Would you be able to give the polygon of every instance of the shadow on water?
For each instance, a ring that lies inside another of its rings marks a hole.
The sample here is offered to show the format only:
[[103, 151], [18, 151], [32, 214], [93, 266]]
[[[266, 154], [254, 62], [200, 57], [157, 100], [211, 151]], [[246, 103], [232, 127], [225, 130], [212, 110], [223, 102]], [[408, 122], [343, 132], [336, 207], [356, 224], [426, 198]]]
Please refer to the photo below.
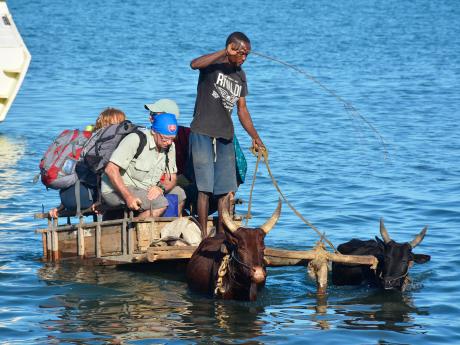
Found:
[[253, 303], [215, 300], [192, 294], [188, 291], [184, 276], [167, 267], [142, 265], [135, 267], [116, 268], [112, 267], [93, 267], [72, 265], [46, 264], [39, 271], [39, 277], [51, 288], [56, 288], [59, 292], [39, 306], [57, 317], [46, 321], [41, 325], [55, 342], [81, 343], [86, 338], [117, 344], [135, 340], [154, 339], [158, 341], [176, 339], [201, 339], [202, 343], [221, 341], [249, 340], [261, 335], [264, 322], [260, 320], [259, 315], [264, 313], [264, 307]]

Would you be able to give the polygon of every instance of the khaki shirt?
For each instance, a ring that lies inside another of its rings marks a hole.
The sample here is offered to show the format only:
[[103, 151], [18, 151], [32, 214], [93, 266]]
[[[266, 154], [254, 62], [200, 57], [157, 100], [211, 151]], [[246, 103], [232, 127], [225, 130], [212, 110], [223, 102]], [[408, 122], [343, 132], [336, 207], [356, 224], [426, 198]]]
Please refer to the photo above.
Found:
[[[147, 142], [143, 150], [137, 159], [134, 159], [140, 140], [139, 136], [135, 133], [131, 133], [124, 138], [112, 154], [110, 161], [120, 167], [120, 172], [122, 179], [126, 186], [134, 186], [146, 190], [155, 185], [159, 182], [161, 177], [166, 170], [166, 155], [164, 151], [159, 151], [155, 143], [153, 133], [149, 130], [143, 130], [147, 137]], [[169, 159], [168, 166], [170, 173], [177, 173], [175, 147], [173, 142], [169, 149], [168, 155]], [[102, 194], [111, 193], [114, 189], [107, 175], [103, 173], [101, 184], [101, 188]]]

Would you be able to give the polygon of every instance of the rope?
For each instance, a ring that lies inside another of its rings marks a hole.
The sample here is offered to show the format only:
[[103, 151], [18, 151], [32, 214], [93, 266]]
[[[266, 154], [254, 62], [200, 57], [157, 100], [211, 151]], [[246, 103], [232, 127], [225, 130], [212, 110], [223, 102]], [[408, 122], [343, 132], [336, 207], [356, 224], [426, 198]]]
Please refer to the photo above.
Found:
[[256, 179], [256, 175], [257, 173], [260, 160], [260, 158], [259, 156], [256, 162], [255, 169], [254, 173], [250, 190], [248, 205], [248, 209], [247, 214], [245, 217], [245, 226], [249, 225], [248, 224], [248, 220], [252, 218], [251, 210], [252, 204], [252, 197], [255, 183]]
[[387, 158], [388, 154], [385, 141], [383, 137], [377, 129], [371, 124], [369, 120], [365, 117], [348, 101], [344, 99], [331, 89], [326, 86], [316, 78], [312, 75], [306, 72], [300, 68], [296, 66], [286, 62], [267, 55], [263, 54], [259, 52], [251, 51], [251, 54], [273, 61], [292, 69], [297, 72], [303, 75], [315, 83], [321, 88], [332, 96], [341, 103], [342, 103], [346, 112], [353, 117], [360, 119], [373, 131], [378, 138], [382, 146], [385, 160]]
[[257, 169], [259, 162], [263, 155], [265, 165], [270, 176], [273, 184], [276, 189], [280, 195], [286, 203], [297, 216], [307, 225], [315, 231], [320, 238], [320, 241], [324, 240], [331, 247], [334, 252], [338, 252], [337, 251], [334, 246], [327, 238], [325, 234], [320, 232], [315, 226], [302, 216], [288, 200], [281, 190], [276, 180], [271, 171], [268, 160], [268, 151], [265, 149], [259, 149], [258, 151], [253, 147], [251, 147], [250, 150], [254, 155], [257, 155], [257, 160], [256, 167], [253, 180], [253, 184], [251, 188], [248, 206], [248, 219], [250, 215], [250, 210], [252, 198], [253, 186], [254, 186]]
[[227, 274], [227, 270], [230, 257], [230, 255], [225, 255], [222, 261], [218, 271], [218, 276], [216, 284], [216, 287], [214, 291], [215, 296], [221, 296], [225, 293], [225, 289], [223, 285], [223, 279], [226, 274]]

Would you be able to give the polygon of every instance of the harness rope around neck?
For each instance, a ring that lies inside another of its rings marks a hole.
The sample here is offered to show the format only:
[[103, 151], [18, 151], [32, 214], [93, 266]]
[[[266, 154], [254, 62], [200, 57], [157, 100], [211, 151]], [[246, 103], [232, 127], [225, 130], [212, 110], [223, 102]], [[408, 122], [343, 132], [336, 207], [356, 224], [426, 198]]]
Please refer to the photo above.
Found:
[[218, 276], [216, 284], [216, 287], [214, 291], [214, 295], [217, 296], [222, 296], [226, 291], [223, 284], [223, 279], [227, 273], [228, 271], [228, 265], [230, 258], [230, 254], [229, 256], [228, 254], [224, 256], [218, 271]]
[[230, 254], [224, 256], [218, 271], [218, 277], [216, 283], [216, 287], [214, 291], [214, 296], [222, 296], [226, 291], [223, 283], [223, 279], [227, 274], [230, 261], [234, 261], [246, 269], [254, 271], [254, 268], [241, 261], [238, 257], [236, 253], [236, 249], [233, 249]]

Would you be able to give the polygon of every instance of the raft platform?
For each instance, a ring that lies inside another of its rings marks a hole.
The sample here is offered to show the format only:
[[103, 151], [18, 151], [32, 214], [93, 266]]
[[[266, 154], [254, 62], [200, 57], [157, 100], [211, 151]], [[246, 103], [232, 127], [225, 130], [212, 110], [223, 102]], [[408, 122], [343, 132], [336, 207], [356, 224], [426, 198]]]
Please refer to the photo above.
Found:
[[[72, 224], [70, 219], [75, 219], [73, 214], [60, 212], [59, 218], [67, 218], [66, 224], [58, 225], [59, 219], [51, 219], [48, 213], [35, 213], [35, 219], [47, 219], [48, 223], [47, 228], [35, 230], [42, 236], [43, 254], [42, 261], [57, 262], [70, 261], [85, 265], [121, 265], [141, 263], [153, 263], [163, 262], [172, 264], [181, 260], [187, 261], [191, 257], [197, 246], [185, 245], [152, 245], [160, 240], [161, 229], [179, 218], [175, 217], [154, 217], [141, 219], [134, 217], [132, 212], [124, 210], [122, 219], [102, 220], [101, 216], [85, 211], [82, 216], [75, 218], [79, 221]], [[265, 252], [265, 261], [267, 267], [288, 266], [307, 266], [309, 274], [317, 283], [318, 294], [325, 294], [327, 286], [327, 277], [330, 261], [345, 263], [377, 266], [377, 259], [373, 256], [353, 256], [328, 252], [323, 242], [319, 241], [312, 250], [289, 250], [266, 247]], [[218, 217], [208, 217], [208, 228], [216, 225]], [[233, 213], [232, 218], [237, 224], [241, 224], [242, 217]], [[85, 216], [93, 216], [93, 222], [85, 222]]]

